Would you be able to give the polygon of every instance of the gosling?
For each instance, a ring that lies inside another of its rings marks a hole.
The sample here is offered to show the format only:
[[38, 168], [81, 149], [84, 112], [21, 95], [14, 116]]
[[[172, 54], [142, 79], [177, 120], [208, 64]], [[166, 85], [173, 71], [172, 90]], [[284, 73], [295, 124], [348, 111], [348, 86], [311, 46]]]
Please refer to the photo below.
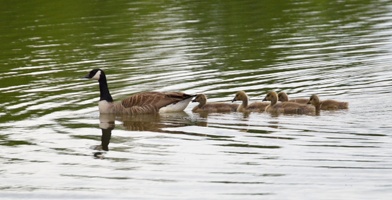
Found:
[[315, 94], [312, 94], [308, 102], [308, 104], [313, 104], [316, 109], [316, 111], [325, 110], [333, 110], [344, 109], [348, 109], [348, 102], [341, 102], [333, 100], [326, 100], [320, 101], [319, 97]]
[[219, 102], [208, 102], [207, 104], [207, 99], [206, 95], [202, 94], [198, 94], [194, 100], [191, 102], [199, 102], [199, 104], [192, 109], [192, 112], [231, 112], [236, 111], [239, 105], [240, 104], [235, 104]]
[[309, 100], [308, 98], [303, 98], [289, 99], [287, 94], [285, 92], [282, 92], [278, 93], [278, 100], [282, 102], [294, 102], [302, 104], [306, 104], [310, 101]]
[[242, 101], [242, 104], [238, 106], [237, 111], [238, 112], [263, 112], [265, 109], [269, 104], [270, 103], [262, 102], [254, 102], [250, 104], [249, 103], [249, 99], [245, 91], [240, 91], [238, 92], [237, 92], [232, 102], [237, 101]]
[[315, 114], [315, 107], [304, 104], [301, 104], [293, 102], [278, 102], [278, 94], [273, 91], [269, 91], [263, 101], [271, 101], [270, 105], [265, 108], [265, 111], [270, 113], [295, 114]]

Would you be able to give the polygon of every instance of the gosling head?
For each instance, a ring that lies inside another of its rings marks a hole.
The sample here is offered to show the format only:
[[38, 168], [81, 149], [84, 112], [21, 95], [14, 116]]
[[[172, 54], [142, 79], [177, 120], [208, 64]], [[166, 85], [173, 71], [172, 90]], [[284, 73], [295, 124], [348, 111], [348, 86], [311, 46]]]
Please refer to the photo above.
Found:
[[198, 102], [203, 103], [201, 102], [206, 102], [207, 98], [204, 94], [198, 94], [194, 100], [191, 102]]
[[104, 74], [103, 70], [99, 69], [94, 69], [90, 71], [89, 74], [86, 75], [85, 78], [98, 80], [102, 77], [100, 76], [104, 76]]
[[264, 101], [271, 101], [275, 100], [275, 102], [278, 98], [278, 97], [277, 93], [273, 91], [269, 91], [263, 100]]
[[319, 99], [317, 95], [315, 94], [311, 95], [311, 96], [307, 104], [310, 104], [315, 105], [319, 104]]
[[238, 91], [235, 96], [233, 100], [232, 101], [232, 102], [237, 101], [242, 101], [248, 98], [247, 97], [247, 96], [245, 92], [243, 91]]
[[278, 94], [278, 100], [282, 102], [287, 101], [288, 101], [288, 97], [286, 93], [285, 92], [281, 92], [279, 93]]

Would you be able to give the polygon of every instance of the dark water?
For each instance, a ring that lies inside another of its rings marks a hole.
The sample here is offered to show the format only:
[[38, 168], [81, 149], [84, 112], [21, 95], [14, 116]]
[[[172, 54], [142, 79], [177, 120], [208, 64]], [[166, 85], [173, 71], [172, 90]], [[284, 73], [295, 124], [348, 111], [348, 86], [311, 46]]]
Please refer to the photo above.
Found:
[[[392, 2], [355, 0], [343, 1], [218, 1], [214, 2], [184, 1], [60, 1], [3, 1], [0, 10], [0, 96], [0, 199], [302, 199], [389, 199], [392, 194], [392, 124], [391, 115], [392, 67]], [[322, 112], [320, 116], [286, 115], [272, 116], [265, 113], [212, 113], [207, 115], [191, 113], [194, 102], [182, 113], [118, 117], [98, 114], [97, 102], [99, 94], [97, 82], [80, 79], [93, 67], [106, 70], [112, 95], [117, 100], [139, 91], [178, 91], [207, 94], [210, 101], [230, 101], [238, 90], [245, 90], [252, 101], [261, 100], [269, 90], [285, 91], [292, 97], [306, 97], [315, 93], [324, 99], [333, 99], [350, 102], [350, 110]]]

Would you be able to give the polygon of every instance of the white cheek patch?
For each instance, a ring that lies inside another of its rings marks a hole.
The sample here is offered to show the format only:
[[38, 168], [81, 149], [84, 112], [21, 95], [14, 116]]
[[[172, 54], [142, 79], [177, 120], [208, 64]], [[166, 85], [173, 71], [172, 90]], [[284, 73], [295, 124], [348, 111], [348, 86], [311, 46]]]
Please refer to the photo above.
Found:
[[93, 75], [92, 79], [99, 80], [101, 73], [101, 72], [99, 69], [94, 76]]

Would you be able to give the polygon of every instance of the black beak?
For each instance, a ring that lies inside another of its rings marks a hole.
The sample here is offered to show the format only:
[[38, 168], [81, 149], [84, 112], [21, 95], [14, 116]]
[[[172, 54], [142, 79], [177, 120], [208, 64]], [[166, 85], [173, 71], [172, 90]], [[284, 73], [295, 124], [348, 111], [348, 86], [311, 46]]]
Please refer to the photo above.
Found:
[[311, 100], [310, 102], [309, 100], [307, 104], [311, 104]]
[[236, 98], [235, 97], [232, 101], [232, 104], [235, 100], [236, 102]]
[[261, 101], [267, 101], [267, 99], [265, 98]]

